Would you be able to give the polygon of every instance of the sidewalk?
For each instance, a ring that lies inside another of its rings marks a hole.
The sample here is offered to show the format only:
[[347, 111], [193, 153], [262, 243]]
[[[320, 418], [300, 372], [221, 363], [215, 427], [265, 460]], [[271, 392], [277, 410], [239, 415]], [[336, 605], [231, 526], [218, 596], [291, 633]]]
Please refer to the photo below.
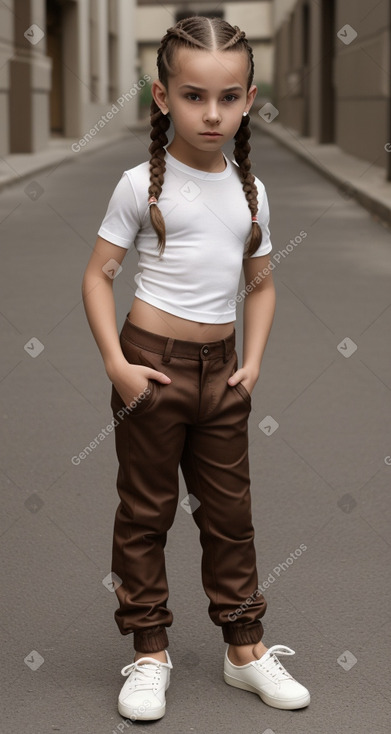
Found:
[[71, 148], [79, 141], [73, 138], [53, 137], [49, 140], [48, 148], [34, 153], [11, 154], [0, 158], [0, 193], [5, 188], [37, 174], [50, 169], [54, 171], [56, 167], [65, 162], [71, 162], [77, 157], [94, 153], [100, 149], [111, 145], [129, 136], [129, 130], [134, 131], [138, 130], [145, 131], [149, 124], [148, 119], [137, 122], [128, 129], [109, 135], [99, 135], [91, 139], [85, 147], [78, 146], [77, 151]]
[[384, 168], [346, 153], [335, 144], [317, 144], [313, 138], [307, 137], [300, 137], [294, 129], [285, 126], [275, 120], [269, 123], [264, 120], [255, 112], [251, 117], [251, 124], [253, 129], [258, 129], [295, 153], [316, 168], [319, 172], [338, 186], [341, 194], [347, 198], [354, 198], [377, 218], [391, 228], [391, 182], [386, 181], [386, 172]]

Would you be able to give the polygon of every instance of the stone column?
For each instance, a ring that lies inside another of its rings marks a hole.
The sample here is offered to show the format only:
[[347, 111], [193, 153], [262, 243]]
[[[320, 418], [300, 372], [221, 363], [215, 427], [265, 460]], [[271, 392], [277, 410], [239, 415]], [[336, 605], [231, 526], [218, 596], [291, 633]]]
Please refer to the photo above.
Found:
[[14, 0], [14, 30], [15, 46], [14, 55], [10, 62], [10, 153], [16, 153], [35, 152], [46, 147], [49, 139], [50, 131], [49, 127], [50, 117], [49, 95], [51, 86], [51, 60], [46, 56], [45, 21], [45, 0]]
[[108, 11], [107, 4], [108, 0], [96, 0], [97, 4], [97, 18], [98, 28], [97, 32], [98, 48], [98, 71], [97, 100], [92, 100], [100, 103], [107, 104], [108, 100], [108, 88], [109, 80], [108, 69], [109, 65], [108, 56]]
[[[117, 10], [118, 30], [118, 90], [120, 95], [126, 93], [138, 80], [138, 70], [136, 66], [136, 61], [137, 49], [135, 35], [135, 30], [136, 10], [134, 2], [129, 2], [129, 0], [118, 0]], [[138, 100], [136, 96], [132, 103], [127, 104], [124, 108], [124, 122], [128, 125], [134, 124], [138, 119]]]
[[10, 3], [10, 9], [6, 8], [3, 4], [0, 4], [0, 155], [7, 155], [9, 152], [9, 103], [10, 81], [10, 60], [14, 53], [14, 44], [13, 39], [14, 35], [13, 20], [12, 3]]
[[90, 99], [90, 83], [89, 62], [90, 46], [88, 0], [69, 1], [64, 4], [63, 11], [64, 43], [63, 48], [64, 70], [64, 97], [65, 101], [64, 120], [64, 136], [70, 138], [82, 136], [85, 132], [85, 111]]

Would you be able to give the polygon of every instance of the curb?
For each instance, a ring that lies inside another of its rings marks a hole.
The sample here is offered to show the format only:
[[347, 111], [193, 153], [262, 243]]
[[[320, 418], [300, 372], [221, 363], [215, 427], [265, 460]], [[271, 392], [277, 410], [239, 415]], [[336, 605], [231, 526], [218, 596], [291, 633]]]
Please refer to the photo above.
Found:
[[[28, 179], [33, 179], [35, 175], [39, 174], [50, 169], [54, 170], [61, 164], [68, 164], [78, 159], [80, 155], [90, 155], [105, 147], [116, 144], [130, 135], [132, 131], [147, 131], [149, 128], [149, 120], [147, 121], [141, 121], [131, 126], [112, 135], [99, 139], [94, 140], [90, 146], [82, 149], [76, 153], [72, 151], [71, 146], [75, 139], [68, 139], [60, 138], [58, 148], [53, 140], [50, 147], [34, 154], [11, 154], [0, 159], [14, 171], [2, 176], [0, 171], [0, 193], [11, 186], [18, 184]], [[25, 169], [18, 172], [11, 163], [17, 164], [21, 159], [25, 159], [24, 163]]]
[[[300, 137], [294, 129], [285, 127], [280, 123], [273, 122], [269, 123], [263, 122], [252, 113], [251, 118], [252, 127], [270, 136], [279, 143], [290, 150], [321, 173], [326, 178], [336, 185], [341, 195], [345, 198], [354, 198], [378, 220], [388, 228], [391, 228], [391, 182], [386, 181], [384, 168], [375, 165], [346, 153], [334, 144], [316, 144], [312, 138]], [[357, 180], [362, 173], [358, 170], [366, 167], [373, 169], [371, 182], [364, 183]], [[339, 159], [338, 171], [330, 162], [330, 158]], [[341, 174], [341, 168], [345, 163], [346, 175]]]

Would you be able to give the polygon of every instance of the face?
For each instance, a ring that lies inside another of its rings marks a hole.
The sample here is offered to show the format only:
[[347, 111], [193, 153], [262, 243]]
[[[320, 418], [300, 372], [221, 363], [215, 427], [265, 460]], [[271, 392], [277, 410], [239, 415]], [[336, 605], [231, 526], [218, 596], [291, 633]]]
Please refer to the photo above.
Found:
[[175, 56], [175, 73], [168, 80], [168, 90], [158, 81], [153, 83], [152, 92], [156, 102], [164, 113], [168, 110], [175, 130], [170, 148], [182, 154], [182, 159], [196, 157], [201, 161], [210, 152], [218, 152], [225, 143], [232, 140], [241, 123], [243, 112], [249, 110], [254, 99], [257, 89], [254, 84], [247, 93], [248, 58], [246, 52], [228, 51], [209, 51], [179, 48]]

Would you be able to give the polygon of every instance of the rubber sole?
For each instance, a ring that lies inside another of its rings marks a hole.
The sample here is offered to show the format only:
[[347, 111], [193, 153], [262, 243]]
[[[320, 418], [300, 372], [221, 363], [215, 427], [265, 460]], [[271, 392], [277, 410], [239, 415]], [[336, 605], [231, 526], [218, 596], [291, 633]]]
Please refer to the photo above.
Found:
[[247, 682], [232, 677], [228, 673], [224, 672], [224, 680], [228, 685], [257, 694], [263, 702], [271, 706], [279, 709], [288, 710], [297, 709], [305, 707], [310, 704], [310, 694], [306, 695], [298, 699], [281, 701], [270, 696], [262, 692]]
[[166, 710], [166, 706], [162, 707], [158, 709], [150, 709], [146, 708], [145, 711], [138, 711], [136, 708], [137, 716], [133, 709], [127, 707], [118, 700], [118, 710], [121, 716], [130, 719], [134, 721], [139, 720], [156, 720], [162, 718], [164, 715]]

